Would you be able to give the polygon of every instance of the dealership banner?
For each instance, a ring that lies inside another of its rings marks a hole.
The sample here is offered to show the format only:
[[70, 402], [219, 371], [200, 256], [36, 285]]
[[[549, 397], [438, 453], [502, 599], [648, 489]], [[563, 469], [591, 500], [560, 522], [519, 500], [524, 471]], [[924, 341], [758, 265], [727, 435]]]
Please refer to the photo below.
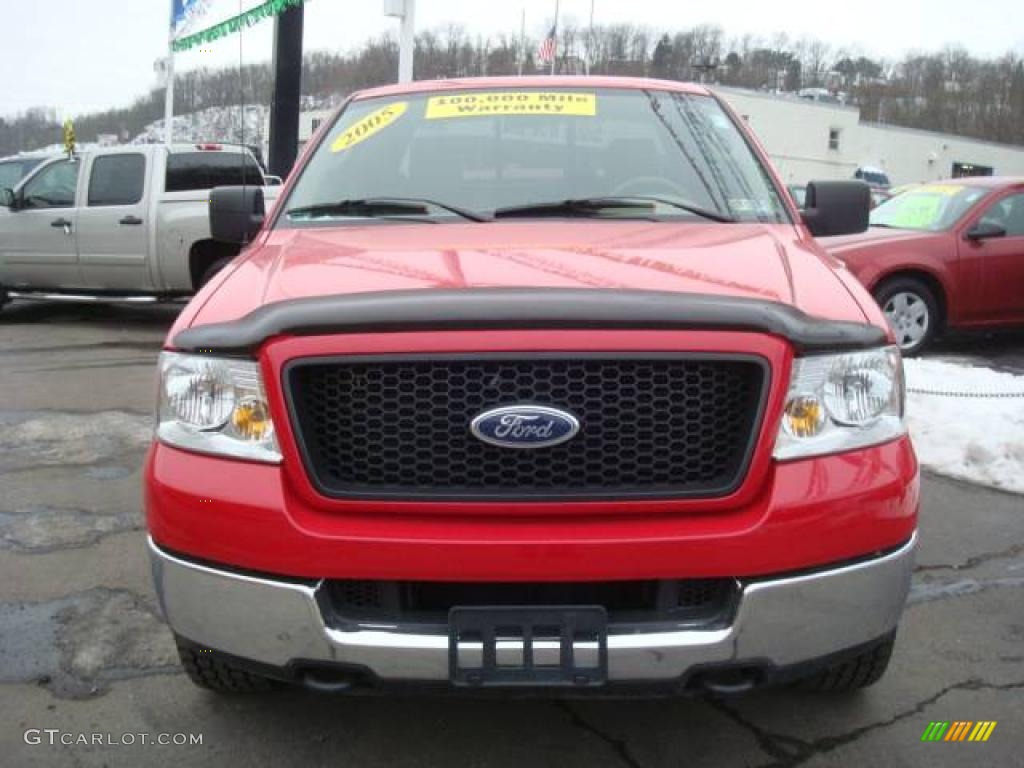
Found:
[[302, 4], [305, 0], [172, 0], [171, 37], [174, 52], [184, 51], [196, 46], [210, 43], [249, 27], [265, 19], [273, 17], [291, 7]]

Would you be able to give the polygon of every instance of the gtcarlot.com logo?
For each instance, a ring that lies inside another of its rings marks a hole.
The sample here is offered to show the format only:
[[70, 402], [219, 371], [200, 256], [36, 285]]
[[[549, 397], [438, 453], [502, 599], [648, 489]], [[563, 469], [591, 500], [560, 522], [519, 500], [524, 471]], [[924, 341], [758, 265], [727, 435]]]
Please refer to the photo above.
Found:
[[62, 745], [121, 746], [144, 745], [196, 746], [203, 744], [203, 734], [167, 733], [152, 734], [143, 732], [137, 733], [79, 733], [62, 731], [58, 729], [32, 729], [25, 730], [23, 738], [27, 745]]
[[925, 730], [920, 741], [931, 742], [943, 741], [948, 742], [983, 742], [988, 740], [998, 721], [932, 721]]

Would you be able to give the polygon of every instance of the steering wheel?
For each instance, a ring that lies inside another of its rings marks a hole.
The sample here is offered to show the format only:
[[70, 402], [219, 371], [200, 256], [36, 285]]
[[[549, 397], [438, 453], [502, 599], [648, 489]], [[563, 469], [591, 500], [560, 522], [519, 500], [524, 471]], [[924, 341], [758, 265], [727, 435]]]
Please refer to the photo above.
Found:
[[689, 198], [687, 191], [666, 177], [637, 177], [628, 180], [616, 186], [612, 192], [612, 196], [628, 196], [632, 194], [645, 195], [657, 195], [659, 190], [667, 190], [673, 195], [685, 200]]

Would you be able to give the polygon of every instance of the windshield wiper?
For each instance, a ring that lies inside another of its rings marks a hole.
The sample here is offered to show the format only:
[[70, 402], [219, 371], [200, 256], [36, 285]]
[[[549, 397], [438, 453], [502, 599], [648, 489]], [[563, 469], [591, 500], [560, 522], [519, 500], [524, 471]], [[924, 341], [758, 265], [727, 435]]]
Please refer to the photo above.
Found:
[[289, 216], [341, 216], [364, 217], [413, 216], [425, 216], [429, 214], [429, 207], [435, 207], [475, 222], [489, 221], [487, 217], [470, 210], [428, 199], [396, 197], [373, 197], [371, 198], [349, 199], [289, 209], [285, 214]]
[[527, 204], [496, 209], [493, 218], [578, 215], [584, 216], [597, 214], [604, 210], [619, 209], [652, 211], [656, 204], [669, 206], [706, 219], [726, 223], [736, 222], [734, 218], [720, 213], [661, 197], [645, 195], [628, 195], [630, 196], [582, 198]]

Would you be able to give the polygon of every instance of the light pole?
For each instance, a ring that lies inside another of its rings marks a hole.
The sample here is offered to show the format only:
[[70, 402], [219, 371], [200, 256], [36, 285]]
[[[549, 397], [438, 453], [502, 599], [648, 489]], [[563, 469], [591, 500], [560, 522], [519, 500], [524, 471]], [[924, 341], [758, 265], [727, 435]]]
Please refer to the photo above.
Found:
[[413, 81], [413, 65], [415, 42], [415, 0], [384, 0], [384, 15], [401, 19], [398, 83], [407, 83]]

